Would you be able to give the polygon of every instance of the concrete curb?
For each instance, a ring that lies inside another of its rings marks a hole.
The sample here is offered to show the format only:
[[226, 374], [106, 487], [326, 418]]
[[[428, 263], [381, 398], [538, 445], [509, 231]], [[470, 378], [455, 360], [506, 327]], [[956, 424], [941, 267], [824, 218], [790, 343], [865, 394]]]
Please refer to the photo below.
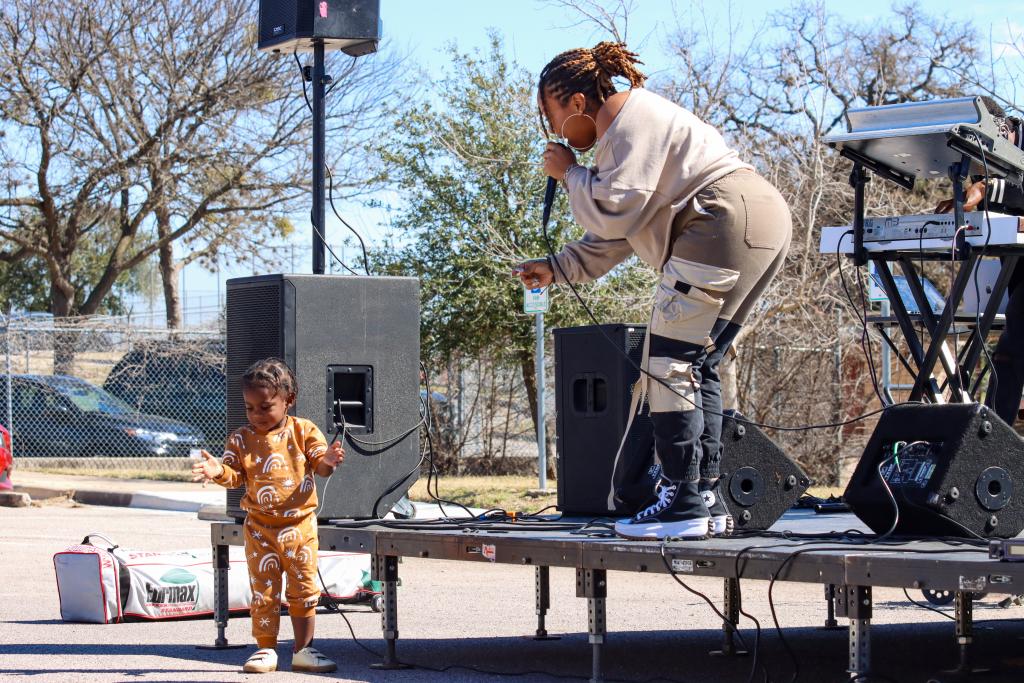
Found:
[[88, 505], [137, 508], [185, 512], [198, 512], [205, 504], [192, 500], [183, 500], [149, 492], [141, 492], [135, 493], [92, 490], [60, 489], [35, 486], [25, 486], [15, 485], [14, 490], [28, 495], [33, 499], [41, 500], [58, 497], [66, 497], [79, 503]]
[[31, 503], [31, 497], [23, 492], [6, 490], [0, 492], [0, 507], [28, 507]]

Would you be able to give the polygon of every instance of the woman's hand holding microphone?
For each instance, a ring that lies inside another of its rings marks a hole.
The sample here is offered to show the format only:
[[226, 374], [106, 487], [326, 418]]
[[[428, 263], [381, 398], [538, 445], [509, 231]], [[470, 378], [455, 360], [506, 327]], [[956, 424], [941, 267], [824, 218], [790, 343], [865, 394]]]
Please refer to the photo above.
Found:
[[[513, 269], [513, 275], [519, 277], [523, 285], [532, 289], [549, 287], [554, 281], [554, 274], [550, 260], [545, 258], [527, 260], [519, 264]], [[559, 181], [563, 180], [568, 169], [577, 164], [576, 156], [572, 150], [565, 145], [555, 142], [548, 142], [546, 149], [543, 153], [544, 171], [546, 175]]]

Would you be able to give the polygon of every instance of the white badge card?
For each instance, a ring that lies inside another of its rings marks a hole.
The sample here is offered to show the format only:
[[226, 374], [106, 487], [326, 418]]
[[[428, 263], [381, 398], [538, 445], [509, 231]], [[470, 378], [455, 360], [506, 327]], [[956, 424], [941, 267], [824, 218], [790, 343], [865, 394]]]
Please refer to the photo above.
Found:
[[528, 314], [546, 313], [549, 309], [550, 304], [549, 295], [549, 288], [529, 288], [524, 286], [524, 312]]

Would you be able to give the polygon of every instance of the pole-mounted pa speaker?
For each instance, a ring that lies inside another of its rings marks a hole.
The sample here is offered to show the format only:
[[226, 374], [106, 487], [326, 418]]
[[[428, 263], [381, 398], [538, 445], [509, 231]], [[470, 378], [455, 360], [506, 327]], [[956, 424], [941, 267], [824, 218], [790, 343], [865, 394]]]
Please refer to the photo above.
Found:
[[305, 52], [311, 51], [315, 42], [323, 42], [325, 50], [340, 50], [352, 56], [359, 56], [375, 52], [381, 37], [380, 0], [259, 0], [259, 32], [258, 49], [265, 51], [290, 53], [294, 51]]
[[723, 478], [720, 487], [737, 529], [766, 530], [794, 505], [812, 482], [798, 464], [788, 457], [785, 452], [757, 427], [739, 420], [744, 416], [733, 410], [725, 410], [722, 428], [723, 453], [721, 467]]
[[[882, 534], [891, 529], [899, 511], [894, 533], [914, 536], [1014, 537], [1024, 529], [1024, 441], [990, 409], [978, 404], [895, 405], [883, 413], [848, 484], [844, 497], [853, 512], [876, 533]], [[883, 479], [893, 494], [887, 492]]]

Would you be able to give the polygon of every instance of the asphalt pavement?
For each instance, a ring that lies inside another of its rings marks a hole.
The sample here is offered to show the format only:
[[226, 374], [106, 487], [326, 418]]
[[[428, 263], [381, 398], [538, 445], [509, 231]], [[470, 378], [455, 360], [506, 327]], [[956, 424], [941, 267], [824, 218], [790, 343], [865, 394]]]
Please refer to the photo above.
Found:
[[[312, 674], [243, 675], [239, 667], [253, 647], [247, 617], [232, 618], [227, 632], [230, 642], [248, 646], [242, 650], [204, 651], [195, 646], [213, 643], [215, 631], [212, 619], [99, 625], [61, 622], [52, 555], [91, 532], [101, 532], [125, 548], [160, 551], [205, 548], [209, 542], [209, 524], [188, 513], [61, 503], [0, 510], [0, 680], [63, 681], [310, 681]], [[591, 662], [585, 600], [576, 597], [572, 570], [551, 569], [551, 608], [546, 626], [561, 640], [537, 641], [527, 637], [535, 631], [533, 568], [406, 558], [400, 567], [398, 655], [416, 668], [402, 671], [370, 670], [382, 649], [379, 615], [358, 604], [345, 610], [358, 644], [340, 614], [318, 615], [316, 646], [339, 663], [339, 672], [319, 677], [352, 681], [535, 681], [588, 680]], [[719, 623], [707, 604], [663, 575], [609, 572], [608, 635], [605, 658], [608, 681], [746, 682], [754, 660], [750, 657], [724, 658], [707, 654], [722, 643]], [[876, 590], [872, 644], [878, 681], [956, 680], [938, 673], [957, 662], [952, 622], [946, 617], [911, 605], [900, 590]], [[799, 665], [799, 681], [846, 681], [847, 631], [820, 630], [826, 612], [821, 585], [781, 584], [775, 588], [777, 611], [787, 643]], [[1024, 630], [1024, 608], [1000, 609], [992, 599], [976, 604], [976, 662], [999, 669], [977, 681], [1024, 681], [1024, 658], [1020, 645]], [[771, 626], [764, 582], [744, 582], [744, 605], [763, 625], [757, 656], [774, 681], [790, 681], [795, 668], [785, 646]], [[720, 604], [722, 593], [720, 580], [694, 579], [687, 583]], [[288, 668], [291, 634], [287, 619], [282, 619], [281, 667]], [[755, 645], [755, 629], [745, 620], [741, 631], [748, 648]]]

